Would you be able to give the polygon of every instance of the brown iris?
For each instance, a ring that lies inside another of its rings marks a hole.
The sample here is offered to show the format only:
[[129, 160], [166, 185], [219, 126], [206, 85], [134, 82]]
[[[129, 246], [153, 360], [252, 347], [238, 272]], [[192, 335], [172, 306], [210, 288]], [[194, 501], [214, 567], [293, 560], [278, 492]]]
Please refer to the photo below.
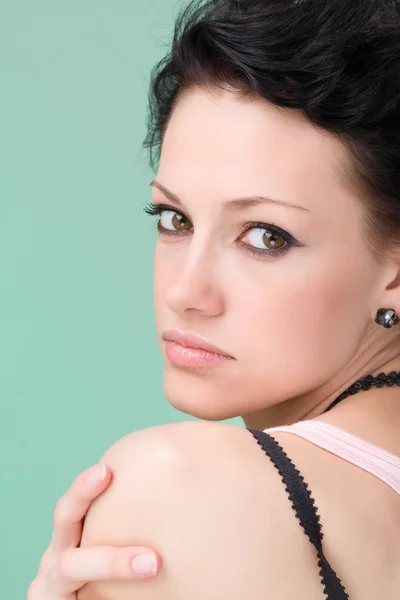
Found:
[[[271, 229], [265, 229], [267, 228], [253, 226], [245, 232], [241, 238], [242, 242], [251, 247], [258, 250], [263, 250], [259, 245], [260, 243], [264, 244], [267, 249], [272, 250], [278, 250], [283, 247], [286, 243], [285, 238], [277, 232]], [[256, 234], [256, 240], [253, 238], [254, 234]]]
[[[263, 236], [262, 239], [263, 242], [268, 248], [270, 243], [273, 249], [278, 249], [282, 247], [286, 242], [282, 236], [276, 233], [266, 231]], [[281, 242], [277, 241], [275, 240], [281, 240]]]
[[172, 224], [175, 229], [179, 231], [186, 231], [191, 229], [192, 225], [189, 219], [188, 220], [185, 216], [178, 213], [175, 213], [172, 219]]

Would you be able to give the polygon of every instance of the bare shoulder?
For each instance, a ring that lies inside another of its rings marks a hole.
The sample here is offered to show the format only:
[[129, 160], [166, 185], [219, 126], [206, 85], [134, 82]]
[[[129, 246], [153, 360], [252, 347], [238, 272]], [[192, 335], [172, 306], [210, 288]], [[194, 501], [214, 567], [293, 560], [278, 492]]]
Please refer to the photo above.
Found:
[[245, 428], [227, 424], [189, 421], [181, 423], [153, 427], [129, 434], [112, 446], [102, 458], [113, 469], [114, 479], [110, 487], [92, 506], [85, 522], [84, 545], [143, 545], [154, 547], [163, 558], [165, 568], [160, 577], [143, 585], [132, 582], [125, 596], [118, 584], [98, 584], [115, 586], [105, 594], [112, 600], [122, 600], [134, 591], [136, 599], [213, 600], [241, 600], [253, 597], [278, 597], [282, 600], [298, 597], [319, 600], [323, 596], [316, 551], [299, 525], [279, 473], [257, 443], [252, 434]]
[[[281, 600], [305, 597], [310, 600], [323, 598], [317, 554], [297, 519], [280, 474], [249, 431], [235, 425], [195, 421], [189, 421], [140, 430], [124, 437], [108, 449], [102, 459], [111, 466], [115, 476], [110, 488], [94, 504], [85, 523], [84, 544], [145, 545], [158, 549], [167, 566], [160, 578], [137, 589], [132, 582], [137, 600], [182, 599], [232, 600], [270, 595]], [[398, 498], [386, 485], [368, 473], [291, 433], [275, 432], [274, 436], [308, 484], [322, 526], [324, 554], [342, 581], [352, 600], [394, 599], [400, 586], [399, 576], [400, 570]], [[119, 592], [106, 596], [113, 600], [124, 600], [125, 596], [115, 583]]]

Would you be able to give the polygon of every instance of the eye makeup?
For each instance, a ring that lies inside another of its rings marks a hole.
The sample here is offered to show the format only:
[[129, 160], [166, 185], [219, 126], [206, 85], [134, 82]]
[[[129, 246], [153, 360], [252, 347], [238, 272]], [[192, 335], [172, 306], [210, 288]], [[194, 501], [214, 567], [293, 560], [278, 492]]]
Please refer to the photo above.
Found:
[[[293, 246], [302, 247], [303, 245], [296, 240], [292, 235], [274, 224], [270, 224], [262, 222], [248, 222], [243, 227], [237, 238], [236, 243], [247, 252], [255, 256], [263, 258], [280, 256], [287, 253]], [[156, 204], [151, 202], [144, 208], [144, 212], [152, 216], [158, 216], [159, 220], [157, 224], [159, 235], [174, 236], [180, 236], [189, 234], [193, 232], [193, 226], [189, 218], [183, 212], [178, 210], [172, 206], [165, 204]], [[250, 244], [244, 240], [248, 234], [253, 234], [253, 238], [258, 234], [262, 234], [261, 236], [261, 247]], [[271, 243], [277, 248], [270, 248], [266, 245]], [[279, 239], [285, 243], [283, 244], [276, 243]], [[166, 223], [171, 226], [166, 228]], [[169, 218], [166, 218], [166, 212]], [[262, 244], [266, 244], [263, 248]]]

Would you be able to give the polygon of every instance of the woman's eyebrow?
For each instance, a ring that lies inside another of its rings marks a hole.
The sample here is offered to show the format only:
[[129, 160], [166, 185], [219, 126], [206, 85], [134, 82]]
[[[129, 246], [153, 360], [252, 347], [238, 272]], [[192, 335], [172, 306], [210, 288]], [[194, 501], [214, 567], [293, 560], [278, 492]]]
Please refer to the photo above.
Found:
[[[308, 209], [299, 205], [263, 196], [253, 196], [249, 197], [244, 197], [227, 200], [222, 204], [225, 209], [230, 211], [243, 209], [267, 203], [281, 205], [285, 207], [294, 208], [306, 212], [312, 212]], [[160, 183], [154, 180], [149, 184], [159, 189], [171, 201], [178, 205], [183, 205], [183, 203], [179, 197]]]

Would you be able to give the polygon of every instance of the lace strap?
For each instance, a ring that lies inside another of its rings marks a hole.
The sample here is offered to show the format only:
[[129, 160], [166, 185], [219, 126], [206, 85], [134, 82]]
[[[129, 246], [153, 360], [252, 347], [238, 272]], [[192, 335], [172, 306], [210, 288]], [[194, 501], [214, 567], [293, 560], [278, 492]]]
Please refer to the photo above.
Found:
[[265, 432], [246, 428], [255, 438], [257, 442], [268, 456], [278, 471], [283, 481], [286, 485], [286, 490], [292, 503], [292, 507], [299, 522], [310, 541], [317, 550], [318, 558], [319, 573], [327, 600], [348, 600], [349, 596], [346, 592], [339, 578], [324, 555], [322, 548], [323, 533], [315, 501], [312, 497], [308, 486], [303, 477], [274, 437]]

